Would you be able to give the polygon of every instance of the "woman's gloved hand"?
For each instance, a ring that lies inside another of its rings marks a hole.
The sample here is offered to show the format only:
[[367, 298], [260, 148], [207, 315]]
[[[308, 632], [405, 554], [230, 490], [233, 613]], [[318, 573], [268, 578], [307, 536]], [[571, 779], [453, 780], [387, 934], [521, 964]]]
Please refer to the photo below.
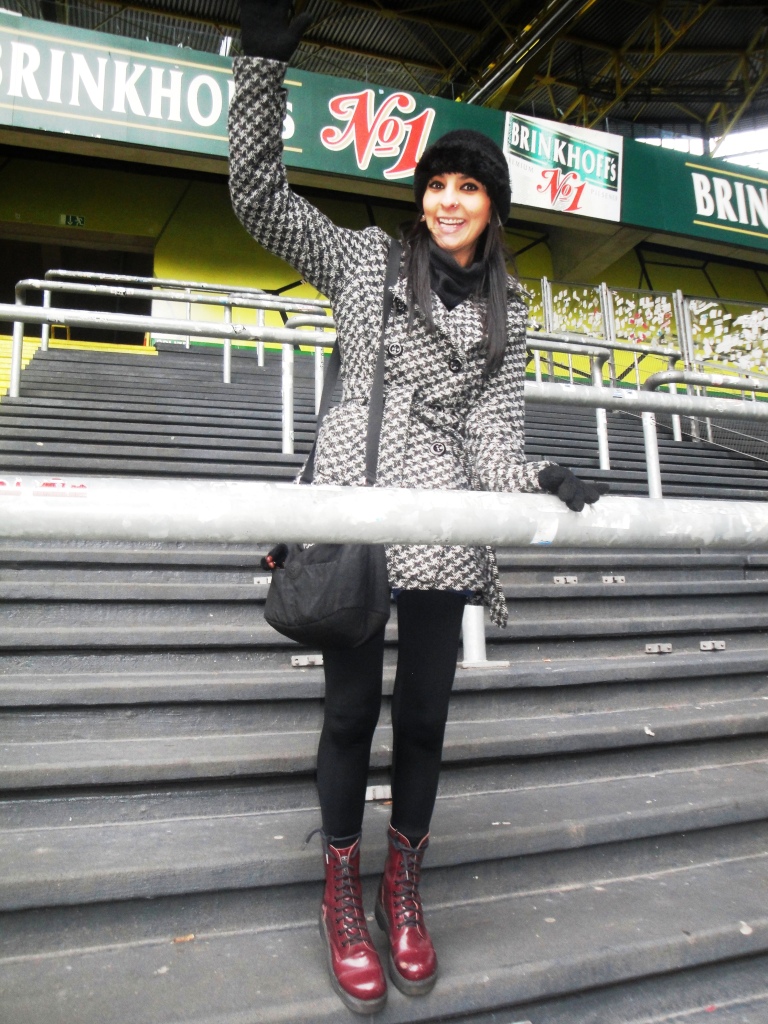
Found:
[[585, 504], [593, 504], [599, 500], [600, 496], [606, 494], [610, 489], [609, 484], [602, 482], [592, 483], [582, 480], [568, 469], [559, 465], [552, 464], [541, 471], [538, 476], [539, 485], [545, 491], [555, 495], [566, 504], [569, 509], [579, 512], [584, 508]]
[[260, 560], [261, 568], [266, 571], [273, 571], [278, 568], [284, 568], [284, 564], [288, 553], [288, 549], [287, 545], [280, 543], [270, 550], [267, 555]]
[[290, 0], [241, 0], [241, 41], [242, 51], [245, 55], [263, 57], [284, 62], [289, 62], [305, 31], [314, 18], [308, 11], [294, 17], [294, 3]]

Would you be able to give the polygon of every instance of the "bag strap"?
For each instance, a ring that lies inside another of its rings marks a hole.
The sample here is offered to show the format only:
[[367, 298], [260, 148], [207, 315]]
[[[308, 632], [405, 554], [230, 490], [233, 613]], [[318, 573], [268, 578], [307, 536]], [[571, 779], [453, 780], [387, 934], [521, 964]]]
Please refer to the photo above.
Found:
[[[398, 242], [392, 239], [389, 250], [384, 285], [383, 309], [376, 363], [370, 397], [366, 441], [366, 465], [365, 474], [366, 484], [372, 486], [376, 478], [378, 459], [378, 452], [384, 405], [385, 333], [392, 305], [392, 289], [397, 281], [403, 246]], [[325, 376], [317, 420], [315, 440], [300, 478], [300, 483], [311, 483], [314, 477], [314, 466], [317, 441], [322, 423], [329, 409], [338, 378], [341, 364], [338, 341], [333, 348]]]

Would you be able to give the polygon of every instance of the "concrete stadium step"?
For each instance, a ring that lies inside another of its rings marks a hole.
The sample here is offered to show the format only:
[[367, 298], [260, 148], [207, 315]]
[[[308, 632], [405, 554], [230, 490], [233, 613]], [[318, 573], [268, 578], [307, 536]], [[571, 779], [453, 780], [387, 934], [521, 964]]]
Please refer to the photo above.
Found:
[[[440, 955], [441, 979], [429, 998], [413, 1000], [391, 990], [387, 1007], [376, 1017], [384, 1024], [453, 1019], [589, 990], [739, 957], [763, 955], [768, 951], [768, 922], [763, 895], [768, 873], [768, 825], [749, 823], [678, 836], [638, 840], [573, 851], [429, 870], [424, 887], [431, 931]], [[31, 1019], [64, 1024], [76, 1005], [79, 1024], [129, 1020], [134, 1024], [225, 1021], [260, 1024], [290, 1020], [295, 1024], [359, 1019], [341, 1008], [329, 986], [315, 918], [321, 890], [316, 882], [271, 889], [268, 901], [258, 889], [5, 914], [0, 950], [0, 979], [6, 1024], [27, 1024]], [[367, 905], [372, 906], [373, 885], [366, 889]]]
[[[25, 371], [21, 401], [35, 404], [9, 407], [14, 411], [47, 407], [46, 415], [74, 406], [80, 420], [101, 410], [107, 418], [100, 432], [74, 426], [71, 407], [68, 412], [69, 424], [47, 420], [43, 435], [31, 424], [26, 432], [9, 420], [9, 432], [3, 432], [3, 419], [0, 415], [0, 453], [10, 471], [26, 468], [43, 472], [108, 473], [119, 475], [142, 473], [259, 479], [292, 479], [295, 463], [283, 471], [265, 464], [279, 443], [277, 436], [238, 445], [217, 432], [217, 421], [224, 426], [234, 419], [240, 424], [255, 409], [268, 413], [279, 430], [280, 353], [269, 351], [264, 368], [258, 366], [253, 354], [233, 356], [233, 385], [221, 384], [221, 351], [175, 349], [141, 361], [132, 354], [76, 351], [38, 353]], [[672, 442], [668, 431], [661, 427], [662, 482], [666, 497], [729, 497], [739, 500], [764, 500], [768, 495], [768, 471], [747, 457], [727, 454], [709, 445]], [[556, 459], [582, 473], [588, 480], [607, 477], [598, 467], [594, 412], [590, 410], [563, 410], [532, 406], [528, 412], [527, 457]], [[608, 477], [615, 494], [646, 494], [647, 490], [640, 424], [638, 418], [619, 413], [608, 416], [613, 469]], [[298, 436], [298, 451], [306, 451], [313, 425], [314, 361], [310, 356], [295, 359], [296, 424], [307, 432]], [[174, 424], [175, 445], [169, 443], [163, 430], [131, 429], [122, 416], [150, 420], [166, 416], [187, 419], [208, 431], [215, 443], [197, 448], [196, 435]], [[125, 450], [142, 447], [146, 465]], [[179, 452], [198, 457], [194, 465]]]
[[141, 457], [115, 459], [106, 457], [97, 458], [88, 456], [48, 454], [44, 452], [38, 455], [30, 454], [4, 454], [0, 460], [6, 472], [52, 474], [73, 473], [79, 476], [96, 475], [127, 475], [132, 477], [149, 476], [198, 476], [207, 478], [248, 479], [268, 481], [276, 480], [287, 481], [292, 480], [301, 468], [305, 457], [300, 454], [296, 456], [280, 456], [280, 465], [275, 465], [271, 460], [277, 457], [274, 453], [264, 453], [264, 462], [254, 459], [250, 462], [203, 461], [198, 458], [170, 460], [162, 458], [149, 459]]
[[[0, 705], [7, 707], [146, 704], [159, 703], [321, 699], [323, 692], [323, 673], [320, 667], [292, 667], [291, 659], [297, 648], [269, 648], [248, 646], [212, 649], [159, 648], [94, 651], [89, 649], [40, 651], [28, 650], [0, 652]], [[489, 664], [483, 668], [459, 667], [456, 692], [469, 692], [626, 683], [657, 683], [759, 676], [768, 672], [768, 646], [763, 634], [717, 632], [716, 638], [726, 646], [724, 650], [700, 651], [701, 634], [675, 634], [665, 637], [674, 649], [663, 656], [646, 654], [644, 642], [631, 638], [548, 641], [544, 647], [538, 642], [517, 641], [512, 650], [503, 643], [488, 644]], [[392, 693], [396, 652], [391, 646], [385, 652], [384, 693]]]
[[[2, 421], [3, 436], [12, 439], [22, 439], [30, 437], [36, 440], [70, 440], [72, 430], [89, 439], [138, 444], [178, 442], [184, 444], [200, 444], [199, 438], [206, 438], [210, 444], [210, 427], [188, 423], [183, 419], [174, 424], [177, 429], [172, 433], [155, 422], [150, 423], [112, 418], [71, 420], [66, 424], [55, 424], [55, 420], [41, 422], [39, 418], [23, 416], [17, 417], [5, 414]], [[216, 426], [216, 444], [223, 447], [239, 444], [246, 448], [261, 445], [264, 450], [281, 450], [281, 432], [278, 424], [274, 421], [269, 428], [256, 426], [230, 427]], [[296, 442], [309, 447], [315, 434], [306, 428], [293, 431]]]
[[[713, 1020], [721, 1024], [764, 1024], [768, 1019], [768, 956], [758, 955], [738, 960], [672, 972], [575, 995], [510, 1008], [509, 1021], [528, 1022], [539, 1024], [602, 1024], [617, 1022], [624, 1024], [712, 1024]], [[491, 1013], [457, 1018], [455, 1024], [499, 1024], [499, 1015]]]
[[[111, 423], [136, 424], [138, 430], [142, 426], [191, 424], [208, 426], [221, 424], [225, 428], [280, 428], [281, 412], [277, 403], [271, 409], [262, 403], [258, 408], [241, 410], [219, 409], [212, 413], [190, 410], [189, 406], [182, 403], [174, 413], [168, 402], [166, 406], [143, 408], [140, 403], [81, 402], [76, 409], [61, 400], [49, 400], [22, 398], [16, 399], [6, 398], [0, 408], [0, 425], [10, 421], [11, 425], [17, 417], [39, 421], [44, 426], [60, 423], [62, 429], [78, 430], [78, 420]], [[314, 434], [314, 413], [303, 414], [299, 409], [294, 418], [297, 426]], [[150, 422], [147, 418], [147, 411], [153, 414]]]
[[[134, 458], [138, 455], [147, 460], [162, 459], [196, 459], [210, 461], [220, 457], [233, 463], [248, 462], [257, 459], [264, 460], [268, 458], [278, 464], [295, 464], [295, 456], [285, 455], [274, 444], [241, 442], [234, 446], [219, 439], [205, 438], [198, 442], [168, 439], [163, 443], [154, 445], [143, 439], [140, 446], [115, 442], [103, 444], [90, 440], [77, 446], [80, 456]], [[49, 441], [15, 440], [0, 437], [0, 457], [4, 458], [5, 453], [12, 456], [45, 454], [49, 457], [66, 456], [72, 451], [71, 441]]]
[[[118, 653], [83, 650], [0, 652], [0, 701], [9, 705], [129, 703], [270, 699], [291, 699], [322, 695], [322, 668], [289, 668], [295, 648], [252, 648], [123, 650]], [[644, 643], [635, 638], [548, 641], [544, 649], [539, 642], [516, 641], [512, 651], [502, 642], [489, 644], [489, 664], [482, 669], [460, 667], [457, 690], [482, 690], [620, 682], [685, 679], [746, 674], [768, 671], [768, 648], [762, 634], [716, 632], [726, 650], [700, 651], [701, 634], [667, 634], [673, 652], [660, 657], [646, 654]], [[394, 671], [395, 650], [385, 650], [385, 691], [390, 692]]]
[[[302, 841], [319, 819], [316, 794], [310, 781], [184, 786], [162, 789], [89, 790], [15, 797], [10, 793], [0, 800], [0, 859], [5, 867], [0, 882], [0, 910], [4, 910], [298, 883], [321, 878], [317, 851]], [[444, 772], [434, 817], [429, 868], [483, 862], [765, 819], [768, 813], [768, 738], [694, 744], [671, 751], [661, 769], [655, 751], [637, 751], [524, 762]], [[367, 807], [364, 828], [368, 863], [384, 859], [388, 805], [374, 802]]]
[[[191, 704], [6, 709], [0, 724], [0, 785], [6, 789], [125, 784], [160, 781], [306, 774], [313, 771], [322, 712], [320, 701], [308, 697], [302, 700]], [[479, 761], [631, 747], [664, 749], [667, 744], [768, 733], [768, 685], [763, 672], [727, 678], [627, 684], [609, 684], [455, 693], [446, 731], [444, 763], [467, 764]], [[376, 768], [388, 767], [392, 758], [387, 701], [373, 743], [371, 764]], [[36, 733], [42, 721], [45, 726], [44, 741]]]
[[[100, 557], [92, 550], [89, 564], [49, 563], [43, 549], [16, 548], [16, 555], [9, 554], [0, 546], [0, 599], [45, 598], [60, 600], [130, 600], [138, 598], [180, 600], [264, 599], [271, 576], [260, 568], [260, 559], [269, 547], [265, 544], [258, 552], [251, 552], [246, 560], [225, 565], [185, 565], [180, 556], [177, 565], [141, 564], [137, 556], [126, 565], [120, 564], [123, 551], [118, 548], [105, 549]], [[759, 594], [768, 591], [768, 568], [749, 568], [744, 558], [719, 566], [696, 566], [687, 572], [682, 567], [635, 567], [628, 570], [622, 561], [577, 569], [558, 566], [555, 572], [535, 565], [528, 569], [500, 566], [500, 575], [507, 599], [548, 598], [557, 601], [599, 597], [621, 602], [631, 597], [700, 595], [704, 598], [729, 594]], [[63, 550], [58, 557], [79, 558], [75, 549]]]
[[[251, 598], [245, 587], [239, 600], [202, 601], [168, 600], [161, 601], [101, 600], [7, 600], [0, 626], [0, 650], [114, 646], [118, 648], [162, 647], [241, 646], [256, 643], [299, 650], [298, 645], [275, 633], [263, 620], [263, 588], [254, 585]], [[680, 632], [699, 632], [705, 640], [719, 633], [768, 629], [768, 603], [762, 598], [763, 584], [759, 581], [756, 593], [746, 594], [726, 585], [727, 603], [717, 591], [708, 595], [621, 596], [619, 587], [602, 597], [581, 597], [568, 594], [553, 602], [549, 597], [513, 597], [508, 601], [511, 617], [505, 630], [489, 624], [487, 631], [490, 640], [541, 640], [592, 638], [603, 636], [642, 638], [643, 644]], [[393, 639], [396, 627], [396, 606], [386, 630]]]

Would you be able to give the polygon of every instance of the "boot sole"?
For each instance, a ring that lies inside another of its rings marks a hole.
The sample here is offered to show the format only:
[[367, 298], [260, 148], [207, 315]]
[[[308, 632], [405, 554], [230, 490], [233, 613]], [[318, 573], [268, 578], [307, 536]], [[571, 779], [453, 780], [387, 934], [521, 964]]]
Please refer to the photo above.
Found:
[[371, 1015], [380, 1011], [387, 1002], [387, 992], [377, 999], [367, 1000], [354, 997], [343, 988], [338, 981], [333, 970], [333, 962], [329, 942], [321, 912], [319, 923], [319, 929], [326, 955], [326, 959], [331, 983], [333, 989], [347, 1008], [360, 1015]]
[[[415, 996], [426, 995], [434, 988], [438, 974], [437, 970], [427, 978], [417, 981], [410, 981], [404, 977], [397, 968], [390, 948], [388, 962], [390, 979], [397, 989], [406, 996]], [[389, 937], [389, 928], [387, 918], [381, 903], [377, 900], [375, 908], [375, 919], [380, 928]]]

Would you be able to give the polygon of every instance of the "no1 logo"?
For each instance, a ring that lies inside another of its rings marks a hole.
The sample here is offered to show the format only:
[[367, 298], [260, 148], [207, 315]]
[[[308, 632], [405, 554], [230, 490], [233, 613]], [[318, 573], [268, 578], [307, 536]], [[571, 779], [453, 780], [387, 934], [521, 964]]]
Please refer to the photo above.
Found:
[[395, 163], [382, 171], [386, 179], [402, 178], [411, 175], [426, 145], [435, 115], [434, 109], [428, 108], [414, 117], [405, 119], [398, 114], [408, 114], [415, 110], [416, 102], [412, 96], [404, 92], [392, 93], [376, 110], [374, 90], [368, 89], [355, 93], [336, 96], [329, 101], [329, 108], [334, 117], [346, 123], [346, 127], [326, 126], [320, 132], [322, 144], [331, 151], [339, 151], [352, 145], [359, 170], [366, 170], [372, 158], [391, 159], [397, 158]]

